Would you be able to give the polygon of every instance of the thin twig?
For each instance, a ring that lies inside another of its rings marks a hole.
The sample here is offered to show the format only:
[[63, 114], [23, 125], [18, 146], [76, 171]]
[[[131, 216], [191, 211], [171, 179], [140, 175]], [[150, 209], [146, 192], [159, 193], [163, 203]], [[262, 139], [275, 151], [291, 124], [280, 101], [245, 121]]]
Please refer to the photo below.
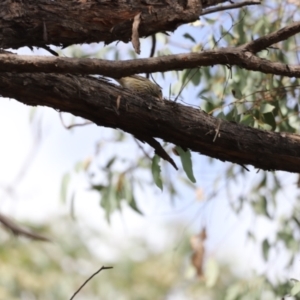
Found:
[[[178, 98], [181, 94], [183, 90], [190, 81], [199, 70], [201, 68], [196, 68], [198, 69], [195, 69], [193, 74], [190, 76], [191, 77], [186, 80], [188, 81], [185, 81], [182, 85], [180, 90], [174, 101], [175, 102], [176, 102]], [[188, 72], [187, 78], [193, 69], [190, 69], [186, 71]]]
[[262, 37], [256, 39], [240, 46], [243, 50], [249, 51], [253, 53], [256, 53], [265, 49], [277, 43], [284, 41], [298, 33], [299, 33], [300, 29], [300, 22], [295, 22], [290, 25], [284, 27], [280, 29]]
[[245, 1], [245, 2], [228, 5], [226, 5], [209, 9], [203, 10], [200, 15], [201, 16], [217, 12], [226, 10], [239, 8], [242, 7], [252, 5], [260, 5], [261, 3], [261, 1]]
[[11, 219], [4, 215], [0, 213], [0, 222], [6, 229], [10, 231], [16, 236], [24, 236], [28, 238], [33, 240], [44, 241], [50, 241], [50, 239], [46, 237], [39, 234], [33, 232], [27, 229], [23, 228]]
[[99, 270], [94, 273], [83, 283], [73, 295], [70, 299], [70, 300], [74, 299], [74, 298], [79, 292], [92, 278], [103, 270], [110, 269], [114, 268], [112, 267], [106, 267], [102, 266]]
[[70, 129], [74, 128], [75, 127], [76, 127], [84, 126], [89, 125], [94, 123], [90, 121], [87, 121], [83, 123], [77, 123], [69, 125], [66, 125], [63, 120], [62, 115], [63, 114], [59, 113], [59, 116], [62, 124], [64, 128], [69, 130]]
[[215, 142], [216, 138], [221, 135], [220, 134], [219, 132], [220, 132], [221, 121], [222, 123], [221, 119], [217, 119], [217, 126], [215, 130], [215, 135], [213, 139], [213, 142]]
[[[149, 57], [152, 58], [150, 57], [154, 57], [156, 46], [156, 35], [154, 34], [151, 36], [152, 44]], [[146, 79], [147, 77], [149, 80], [150, 73], [147, 73], [146, 75]]]
[[152, 161], [152, 158], [150, 156], [140, 144], [136, 138], [134, 138], [134, 140], [138, 146], [139, 148], [150, 161]]

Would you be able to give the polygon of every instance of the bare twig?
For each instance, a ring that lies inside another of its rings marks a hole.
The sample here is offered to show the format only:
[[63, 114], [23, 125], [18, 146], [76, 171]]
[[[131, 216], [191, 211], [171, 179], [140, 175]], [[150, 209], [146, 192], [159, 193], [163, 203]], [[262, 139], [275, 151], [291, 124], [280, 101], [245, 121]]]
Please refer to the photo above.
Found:
[[187, 76], [187, 80], [181, 84], [181, 86], [180, 90], [177, 95], [175, 99], [174, 100], [175, 103], [180, 96], [182, 92], [187, 85], [192, 79], [199, 70], [200, 69], [195, 69], [191, 76], [190, 77], [189, 79], [188, 77], [190, 74], [192, 70], [191, 68], [190, 70], [186, 71], [188, 72]]
[[59, 116], [62, 124], [64, 128], [69, 130], [70, 129], [74, 128], [75, 127], [79, 127], [89, 125], [94, 123], [90, 121], [87, 121], [83, 123], [77, 123], [69, 125], [66, 125], [63, 120], [62, 115], [60, 112]]
[[[149, 57], [154, 57], [154, 55], [156, 47], [156, 35], [154, 34], [151, 36], [152, 44]], [[150, 75], [148, 72], [146, 75], [146, 76], [149, 80]]]
[[149, 154], [145, 151], [145, 149], [141, 146], [136, 138], [134, 138], [134, 140], [138, 146], [139, 148], [147, 158], [151, 161], [152, 159]]
[[200, 15], [201, 16], [217, 12], [227, 10], [239, 8], [246, 6], [255, 5], [260, 5], [261, 3], [261, 1], [244, 1], [244, 2], [228, 5], [227, 5], [216, 7], [209, 9], [203, 10]]
[[156, 36], [155, 34], [151, 36], [152, 44], [150, 53], [149, 57], [154, 57], [154, 55], [156, 47]]
[[110, 269], [114, 268], [112, 267], [106, 267], [102, 266], [99, 270], [94, 273], [83, 283], [73, 295], [70, 299], [70, 300], [74, 299], [74, 298], [80, 291], [92, 278], [103, 270]]
[[272, 45], [287, 39], [291, 37], [300, 32], [300, 22], [296, 22], [279, 30], [259, 38], [241, 46], [244, 49], [251, 52], [256, 53], [269, 47]]
[[28, 238], [33, 240], [44, 241], [50, 241], [50, 239], [46, 237], [39, 234], [33, 232], [27, 229], [23, 228], [16, 223], [12, 220], [6, 216], [0, 213], [0, 222], [7, 230], [11, 231], [14, 235], [19, 236], [24, 236]]
[[213, 139], [213, 142], [215, 142], [216, 138], [220, 136], [220, 135], [219, 131], [220, 133], [221, 119], [217, 119], [217, 126], [215, 130], [215, 135]]

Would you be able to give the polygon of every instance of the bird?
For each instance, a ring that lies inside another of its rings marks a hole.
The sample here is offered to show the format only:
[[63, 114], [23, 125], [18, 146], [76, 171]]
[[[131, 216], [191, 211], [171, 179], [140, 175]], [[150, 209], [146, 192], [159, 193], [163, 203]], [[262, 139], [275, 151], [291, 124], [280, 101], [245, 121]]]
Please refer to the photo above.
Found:
[[125, 77], [124, 77], [117, 79], [115, 79], [120, 85], [138, 94], [149, 95], [150, 95], [156, 98], [160, 101], [164, 100], [163, 99], [162, 91], [160, 86], [146, 78], [138, 75], [133, 75]]

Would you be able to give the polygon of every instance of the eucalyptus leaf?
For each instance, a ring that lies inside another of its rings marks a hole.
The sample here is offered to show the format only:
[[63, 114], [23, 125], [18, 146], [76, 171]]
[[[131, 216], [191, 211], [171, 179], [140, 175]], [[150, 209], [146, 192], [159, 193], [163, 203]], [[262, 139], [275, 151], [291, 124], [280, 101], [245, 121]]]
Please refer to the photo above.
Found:
[[62, 179], [60, 193], [60, 197], [62, 202], [65, 203], [66, 201], [67, 196], [68, 188], [70, 181], [71, 177], [70, 173], [66, 173], [63, 177]]
[[291, 290], [290, 294], [292, 295], [290, 296], [295, 296], [300, 293], [300, 282], [299, 282], [295, 283], [295, 284]]
[[160, 158], [158, 155], [154, 155], [154, 156], [152, 160], [152, 167], [151, 167], [153, 179], [155, 184], [162, 190], [163, 190], [163, 185], [161, 177], [161, 169], [159, 164]]
[[184, 151], [181, 147], [177, 146], [176, 146], [175, 150], [179, 153], [181, 160], [183, 168], [187, 176], [190, 180], [191, 182], [195, 183], [196, 181], [196, 180], [193, 173], [192, 165], [191, 154], [189, 150]]

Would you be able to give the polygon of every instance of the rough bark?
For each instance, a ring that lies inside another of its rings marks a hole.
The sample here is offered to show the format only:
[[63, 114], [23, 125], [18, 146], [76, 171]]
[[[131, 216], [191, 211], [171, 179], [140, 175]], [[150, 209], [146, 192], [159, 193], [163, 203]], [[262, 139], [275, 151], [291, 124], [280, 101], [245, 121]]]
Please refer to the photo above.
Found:
[[98, 59], [81, 59], [61, 57], [46, 57], [24, 56], [13, 55], [5, 51], [0, 51], [0, 71], [32, 72], [94, 74], [100, 74], [105, 76], [114, 77], [117, 73], [120, 77], [138, 73], [163, 72], [173, 70], [179, 70], [204, 66], [212, 66], [218, 64], [230, 66], [235, 65], [248, 70], [256, 71], [268, 74], [280, 75], [290, 77], [300, 77], [300, 65], [291, 66], [285, 63], [275, 62], [260, 58], [257, 53], [277, 43], [285, 40], [300, 32], [300, 22], [295, 22], [275, 32], [274, 32], [237, 47], [230, 47], [213, 50], [209, 50], [198, 53], [180, 54], [174, 55], [162, 56], [155, 58], [120, 61], [110, 61]]
[[300, 136], [293, 134], [269, 132], [248, 127], [231, 122], [219, 120], [199, 110], [169, 101], [160, 102], [150, 98], [141, 98], [133, 95], [128, 91], [105, 81], [89, 77], [83, 77], [71, 75], [47, 74], [34, 74], [0, 73], [0, 88], [2, 96], [15, 98], [23, 104], [48, 106], [60, 111], [65, 111], [92, 121], [99, 125], [114, 128], [119, 128], [137, 137], [141, 140], [148, 141], [154, 138], [160, 138], [166, 141], [218, 159], [244, 165], [250, 164], [257, 168], [267, 170], [282, 170], [292, 172], [300, 172]]
[[0, 48], [12, 48], [14, 49], [25, 46], [32, 47], [32, 46], [43, 47], [48, 44], [65, 47], [74, 44], [103, 42], [106, 44], [116, 41], [122, 41], [127, 42], [131, 39], [133, 18], [141, 12], [141, 22], [139, 28], [139, 37], [145, 37], [158, 32], [174, 31], [177, 27], [185, 23], [193, 22], [199, 18], [203, 8], [218, 4], [219, 3], [229, 2], [229, 0], [162, 0], [158, 1], [150, 0], [139, 1], [133, 0], [91, 0], [87, 1], [45, 0], [28, 0], [24, 1], [18, 0], [2, 0], [0, 3]]
[[[106, 81], [80, 75], [71, 75], [65, 73], [82, 74], [101, 74], [113, 77], [117, 72], [119, 76], [148, 72], [175, 70], [220, 64], [231, 66], [235, 65], [250, 70], [292, 77], [300, 77], [300, 66], [291, 66], [259, 58], [256, 53], [299, 32], [300, 26], [299, 22], [244, 45], [238, 47], [140, 60], [116, 62], [97, 60], [80, 60], [64, 58], [55, 58], [25, 57], [7, 54], [0, 55], [0, 92], [2, 96], [13, 98], [27, 105], [44, 105], [60, 111], [65, 111], [92, 121], [99, 125], [114, 128], [119, 128], [150, 144], [159, 155], [174, 165], [173, 160], [164, 151], [154, 138], [160, 138], [166, 141], [218, 159], [243, 165], [250, 164], [260, 169], [271, 170], [283, 170], [291, 172], [300, 172], [300, 136], [291, 134], [268, 132], [217, 119], [199, 110], [169, 101], [158, 102], [151, 98], [140, 98]], [[169, 0], [162, 1], [148, 0], [144, 1], [122, 0], [117, 1], [95, 0], [86, 1], [42, 0], [37, 1], [5, 0], [0, 3], [0, 47], [40, 46], [44, 47], [48, 44], [65, 46], [78, 43], [87, 43], [103, 41], [107, 43], [117, 40], [129, 41], [132, 33], [132, 19], [141, 12], [138, 29], [139, 36], [146, 36], [160, 31], [173, 30], [181, 24], [196, 20], [202, 12], [203, 7], [227, 1], [223, 0], [201, 0], [201, 6], [198, 0], [181, 1]], [[22, 72], [41, 72], [39, 73], [20, 73]]]
[[81, 59], [61, 57], [31, 56], [25, 56], [5, 54], [0, 55], [0, 72], [10, 71], [19, 72], [27, 72], [31, 73], [40, 72], [50, 73], [97, 74], [110, 77], [119, 77], [142, 73], [166, 72], [172, 70], [179, 70], [209, 66], [219, 65], [234, 66], [253, 71], [269, 74], [300, 78], [300, 65], [289, 65], [260, 58], [251, 52], [241, 48], [221, 48], [223, 49], [205, 51], [198, 53], [180, 54], [156, 57], [154, 58], [128, 60], [124, 61], [112, 61], [97, 59]]

